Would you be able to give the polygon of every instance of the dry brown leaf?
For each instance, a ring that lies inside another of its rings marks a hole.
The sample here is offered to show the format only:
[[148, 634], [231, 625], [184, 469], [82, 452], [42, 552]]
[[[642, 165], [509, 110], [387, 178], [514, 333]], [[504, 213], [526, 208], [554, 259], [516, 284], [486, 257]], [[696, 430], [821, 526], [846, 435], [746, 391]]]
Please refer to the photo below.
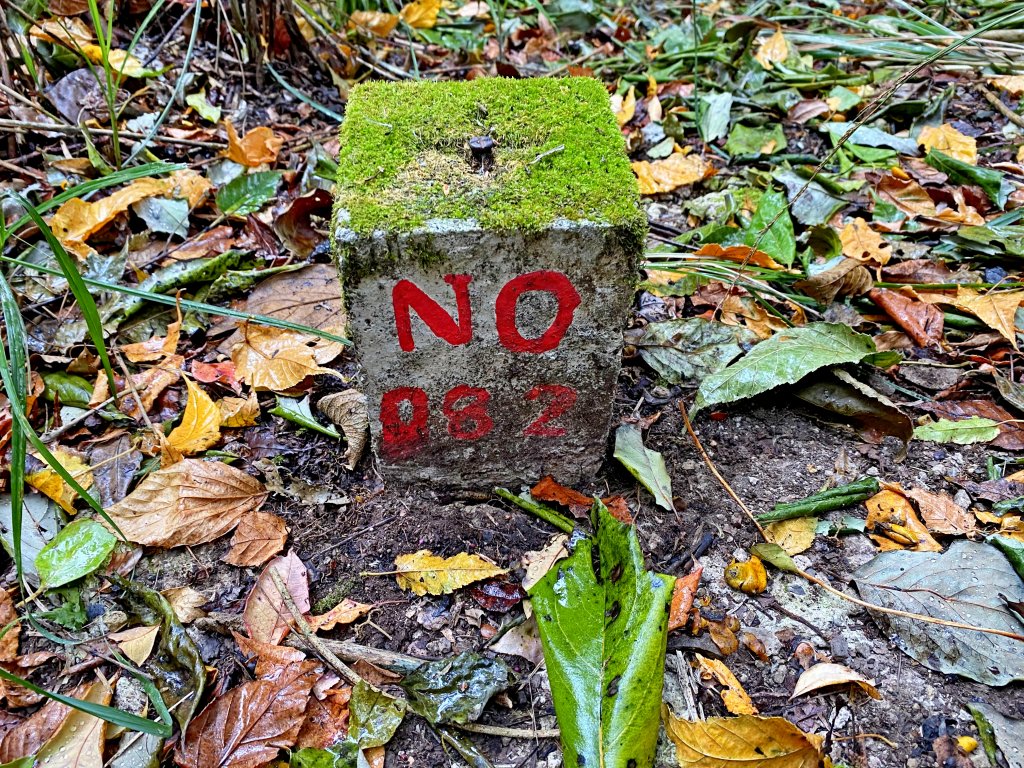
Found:
[[[36, 756], [36, 764], [50, 768], [104, 768], [103, 750], [107, 723], [103, 719], [73, 708], [58, 729], [40, 749]], [[84, 700], [94, 704], [106, 705], [111, 701], [112, 689], [103, 682], [94, 682], [83, 696]]]
[[141, 665], [149, 658], [159, 634], [160, 624], [151, 626], [142, 626], [134, 627], [108, 635], [109, 639], [117, 644], [123, 653], [137, 665]]
[[497, 642], [489, 646], [489, 650], [499, 653], [518, 656], [525, 659], [534, 665], [540, 665], [544, 660], [543, 649], [535, 616], [530, 616], [527, 620], [504, 633]]
[[767, 540], [780, 546], [788, 555], [795, 555], [805, 551], [811, 547], [815, 539], [817, 526], [817, 518], [809, 517], [802, 517], [772, 523], [765, 526], [765, 532]]
[[225, 152], [226, 156], [232, 161], [248, 167], [254, 167], [273, 164], [276, 160], [284, 141], [279, 137], [268, 127], [257, 127], [246, 133], [244, 137], [239, 137], [231, 121], [227, 119], [226, 126], [228, 142], [228, 148]]
[[[79, 495], [47, 464], [43, 468], [25, 475], [25, 482], [53, 500], [70, 515], [75, 515], [74, 501]], [[92, 485], [94, 480], [90, 467], [79, 457], [61, 448], [52, 448], [51, 452], [61, 466], [87, 491]], [[37, 458], [37, 454], [31, 454]]]
[[306, 660], [306, 655], [303, 651], [291, 647], [261, 642], [232, 631], [233, 636], [243, 656], [248, 660], [256, 659], [255, 674], [258, 678], [264, 677], [291, 664]]
[[663, 709], [663, 720], [667, 734], [675, 746], [679, 765], [688, 768], [819, 768], [822, 761], [822, 737], [804, 732], [783, 718], [748, 715], [692, 721], [677, 719], [665, 705]]
[[204, 594], [188, 586], [165, 589], [162, 594], [168, 602], [179, 622], [183, 624], [188, 624], [206, 615], [202, 608], [209, 600]]
[[878, 233], [871, 229], [867, 222], [862, 217], [855, 217], [852, 221], [848, 222], [840, 233], [843, 254], [849, 258], [864, 262], [878, 263], [884, 266], [892, 256], [892, 247]]
[[5, 589], [0, 589], [0, 628], [7, 628], [0, 639], [0, 663], [12, 662], [17, 658], [21, 626], [10, 593]]
[[640, 194], [647, 195], [670, 192], [680, 187], [696, 183], [713, 174], [713, 168], [705, 162], [700, 155], [675, 153], [667, 158], [651, 162], [645, 161], [636, 161], [631, 164], [638, 179]]
[[346, 625], [365, 615], [372, 609], [372, 605], [361, 603], [345, 598], [324, 614], [309, 617], [308, 621], [313, 631], [330, 630], [339, 625]]
[[944, 317], [940, 309], [928, 303], [911, 298], [901, 293], [885, 289], [874, 288], [868, 292], [868, 297], [888, 314], [898, 326], [905, 330], [918, 346], [926, 347], [940, 342], [943, 337]]
[[805, 280], [794, 282], [794, 287], [825, 305], [831, 304], [837, 296], [858, 296], [870, 290], [873, 286], [871, 274], [858, 260], [845, 258], [840, 263]]
[[772, 70], [774, 63], [785, 61], [789, 53], [789, 48], [788, 43], [781, 29], [777, 28], [773, 35], [761, 41], [753, 57], [766, 69]]
[[244, 472], [221, 462], [185, 459], [169, 467], [155, 471], [146, 477], [130, 495], [107, 510], [111, 518], [130, 541], [148, 546], [162, 547], [189, 546], [209, 542], [229, 532], [246, 515], [257, 510], [267, 498], [267, 491], [261, 483]]
[[766, 339], [772, 336], [775, 332], [791, 327], [785, 320], [769, 312], [751, 296], [728, 295], [722, 305], [721, 321], [727, 325], [743, 325], [755, 333], [762, 339]]
[[446, 594], [480, 580], [507, 573], [508, 572], [480, 556], [463, 552], [449, 558], [440, 557], [427, 550], [420, 550], [416, 552], [396, 557], [395, 564], [397, 569], [396, 580], [401, 589], [410, 591], [419, 596], [430, 594], [435, 595]]
[[908, 499], [897, 491], [885, 489], [869, 499], [865, 503], [868, 513], [866, 521], [867, 530], [872, 531], [871, 538], [877, 542], [883, 551], [887, 550], [908, 548], [917, 551], [941, 551], [942, 547], [930, 534], [918, 517], [916, 512]]
[[436, 25], [438, 14], [441, 7], [441, 0], [414, 0], [402, 8], [400, 12], [401, 19], [410, 26], [417, 29], [431, 29]]
[[933, 493], [923, 489], [915, 488], [903, 493], [916, 503], [917, 508], [924, 523], [930, 531], [943, 534], [956, 535], [970, 535], [975, 529], [975, 518], [946, 494]]
[[707, 658], [697, 652], [696, 657], [698, 674], [705, 681], [715, 680], [723, 689], [720, 694], [727, 710], [733, 715], [757, 715], [757, 709], [741, 684], [732, 672], [722, 661]]
[[357, 390], [350, 389], [324, 396], [317, 404], [318, 410], [341, 428], [346, 438], [347, 446], [345, 457], [347, 470], [353, 470], [365, 451], [369, 438], [369, 416], [366, 396]]
[[1004, 291], [992, 291], [986, 294], [981, 294], [975, 289], [958, 287], [956, 296], [951, 302], [956, 307], [972, 314], [1009, 341], [1014, 348], [1018, 348], [1014, 315], [1024, 297], [1024, 290]]
[[844, 665], [833, 663], [818, 663], [801, 673], [790, 699], [824, 688], [839, 685], [853, 684], [858, 686], [874, 699], [881, 699], [881, 695], [877, 690], [873, 681], [869, 680], [857, 672]]
[[[163, 359], [159, 364], [131, 376], [131, 387], [124, 386], [118, 391], [123, 393], [118, 405], [119, 410], [132, 418], [140, 419], [143, 410], [148, 413], [157, 399], [166, 388], [177, 382], [181, 375], [181, 369], [184, 364], [184, 357], [176, 354]], [[99, 371], [89, 405], [94, 408], [110, 397], [107, 376]], [[127, 394], [133, 389], [140, 396], [137, 403], [134, 394]]]
[[722, 246], [715, 243], [708, 243], [703, 245], [696, 251], [695, 255], [723, 259], [740, 263], [744, 263], [775, 270], [785, 270], [783, 266], [777, 262], [768, 254], [745, 245]]
[[228, 428], [238, 428], [257, 425], [260, 414], [260, 406], [255, 392], [251, 392], [248, 398], [227, 396], [216, 402], [220, 413], [220, 426]]
[[876, 189], [880, 198], [895, 205], [900, 211], [912, 218], [919, 216], [931, 217], [936, 215], [936, 208], [935, 204], [925, 188], [915, 181], [907, 179], [901, 179], [891, 174], [886, 174], [880, 179]]
[[316, 662], [304, 661], [285, 666], [270, 677], [246, 682], [217, 698], [193, 719], [175, 755], [175, 763], [182, 768], [261, 768], [278, 756], [279, 751], [293, 746], [303, 723], [312, 688], [319, 675]]
[[545, 547], [540, 550], [525, 552], [521, 559], [521, 563], [526, 572], [522, 582], [523, 589], [528, 591], [533, 586], [551, 569], [556, 562], [568, 556], [566, 545], [568, 541], [568, 536], [564, 534], [556, 534]]
[[282, 551], [287, 541], [288, 531], [286, 522], [280, 516], [267, 512], [255, 512], [242, 518], [231, 540], [231, 548], [223, 560], [230, 564], [243, 567], [251, 567], [261, 565]]
[[238, 378], [257, 390], [267, 390], [284, 393], [302, 382], [305, 378], [319, 374], [337, 375], [336, 371], [321, 367], [337, 354], [332, 343], [307, 334], [289, 330], [242, 323], [243, 338], [234, 348], [231, 354]]
[[687, 624], [703, 569], [703, 565], [696, 565], [692, 571], [685, 576], [676, 579], [671, 602], [668, 630], [669, 632], [683, 627]]
[[[71, 707], [54, 700], [47, 700], [41, 708], [28, 718], [5, 733], [0, 741], [0, 763], [5, 764], [30, 755], [35, 755], [39, 750], [57, 731], [69, 716], [72, 711]], [[83, 684], [65, 694], [75, 698], [83, 698], [91, 689], [90, 684]]]
[[300, 613], [307, 614], [310, 608], [307, 570], [293, 550], [286, 555], [275, 558], [261, 573], [246, 600], [243, 616], [250, 638], [263, 643], [278, 644], [290, 631], [292, 616], [271, 574], [272, 570], [277, 572]]
[[921, 130], [917, 140], [927, 151], [936, 150], [963, 162], [973, 165], [977, 165], [977, 146], [976, 139], [965, 135], [948, 123], [945, 123], [937, 127], [927, 126]]
[[355, 11], [348, 16], [351, 23], [377, 37], [387, 37], [394, 31], [400, 20], [399, 15], [378, 11]]
[[1006, 92], [1013, 96], [1019, 96], [1024, 94], [1024, 75], [1007, 75], [1003, 76], [988, 77], [988, 82], [997, 88]]
[[351, 695], [351, 688], [347, 686], [340, 689], [327, 690], [322, 699], [314, 695], [310, 699], [303, 723], [295, 742], [295, 750], [306, 748], [325, 749], [341, 741], [348, 732], [349, 714], [349, 702]]
[[163, 337], [153, 337], [147, 341], [121, 346], [121, 351], [130, 362], [135, 363], [156, 361], [175, 354], [180, 334], [181, 320], [168, 324], [167, 335]]
[[203, 451], [215, 445], [220, 440], [220, 430], [221, 412], [206, 392], [191, 380], [186, 379], [188, 398], [181, 423], [167, 436], [167, 443], [182, 454], [189, 455]]

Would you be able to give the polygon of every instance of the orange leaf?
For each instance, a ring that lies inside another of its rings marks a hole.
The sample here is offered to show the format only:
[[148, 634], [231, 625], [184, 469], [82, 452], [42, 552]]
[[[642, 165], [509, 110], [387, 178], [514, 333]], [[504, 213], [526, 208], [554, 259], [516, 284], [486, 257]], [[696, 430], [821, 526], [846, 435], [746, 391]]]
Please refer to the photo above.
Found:
[[938, 533], [954, 535], [962, 535], [974, 533], [976, 519], [947, 495], [929, 492], [923, 489], [915, 488], [904, 493], [915, 502], [922, 519], [929, 530]]
[[430, 29], [436, 25], [438, 14], [441, 7], [441, 0], [416, 0], [403, 7], [400, 12], [401, 19], [413, 28], [422, 29]]
[[777, 28], [773, 35], [763, 40], [759, 45], [753, 57], [766, 69], [773, 70], [773, 64], [785, 61], [789, 53], [789, 48], [788, 43], [781, 29]]
[[631, 164], [638, 179], [640, 193], [646, 195], [670, 192], [682, 186], [689, 185], [702, 180], [713, 174], [714, 170], [699, 155], [675, 153], [664, 159], [652, 161], [636, 161]]
[[783, 266], [777, 262], [768, 254], [745, 245], [722, 246], [715, 243], [708, 243], [703, 245], [696, 251], [696, 255], [723, 259], [740, 263], [744, 263], [775, 270], [785, 270]]
[[869, 227], [868, 223], [861, 217], [856, 217], [846, 225], [840, 233], [843, 254], [848, 257], [860, 261], [870, 261], [885, 265], [891, 257], [892, 251], [890, 244]]
[[308, 620], [310, 625], [314, 631], [322, 630], [330, 630], [339, 625], [346, 625], [367, 614], [373, 606], [361, 603], [345, 598], [326, 613], [316, 616], [310, 616]]
[[704, 566], [698, 565], [688, 575], [676, 579], [671, 603], [668, 632], [684, 627], [688, 620]]
[[156, 361], [175, 354], [179, 338], [181, 324], [180, 320], [168, 325], [166, 337], [153, 337], [147, 341], [121, 346], [121, 350], [127, 359], [132, 363]]
[[234, 397], [225, 397], [216, 403], [220, 412], [220, 426], [230, 428], [253, 426], [257, 424], [260, 414], [259, 402], [255, 392], [251, 392], [248, 398]]
[[926, 347], [939, 342], [943, 336], [944, 319], [943, 314], [938, 308], [922, 301], [917, 301], [901, 293], [885, 289], [874, 288], [868, 292], [868, 297], [888, 314], [896, 324], [905, 330], [918, 346]]
[[868, 513], [865, 528], [876, 533], [871, 536], [883, 550], [909, 548], [915, 551], [941, 551], [942, 547], [935, 540], [921, 522], [909, 500], [900, 493], [892, 490], [883, 490], [865, 502]]
[[530, 490], [531, 496], [539, 501], [553, 502], [569, 508], [575, 517], [583, 517], [594, 503], [593, 498], [557, 483], [552, 476], [546, 475]]
[[224, 558], [225, 562], [233, 565], [247, 567], [261, 565], [283, 549], [287, 540], [288, 529], [284, 520], [275, 514], [266, 512], [256, 512], [242, 518], [231, 540], [231, 549]]
[[220, 438], [220, 430], [221, 412], [206, 392], [191, 380], [186, 379], [188, 398], [181, 423], [171, 431], [167, 438], [168, 444], [181, 453], [187, 455], [198, 453], [216, 444]]
[[268, 127], [258, 127], [246, 133], [244, 137], [239, 137], [231, 121], [227, 119], [226, 126], [228, 142], [228, 148], [225, 153], [228, 158], [234, 162], [250, 167], [273, 164], [276, 160], [284, 141], [279, 137]]
[[750, 715], [757, 714], [757, 709], [746, 692], [742, 685], [728, 667], [721, 661], [707, 658], [699, 653], [695, 654], [699, 673], [704, 680], [716, 680], [723, 688], [720, 695], [727, 710], [734, 715]]
[[386, 37], [394, 31], [400, 19], [399, 15], [377, 11], [354, 11], [349, 18], [352, 24], [377, 37]]

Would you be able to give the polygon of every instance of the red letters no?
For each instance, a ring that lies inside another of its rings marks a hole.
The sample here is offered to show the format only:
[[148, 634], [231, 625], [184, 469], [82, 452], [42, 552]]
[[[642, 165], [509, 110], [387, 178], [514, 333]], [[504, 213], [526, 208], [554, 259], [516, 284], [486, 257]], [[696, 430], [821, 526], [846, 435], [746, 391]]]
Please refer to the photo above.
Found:
[[[557, 348], [573, 319], [574, 312], [581, 302], [579, 294], [566, 275], [557, 271], [542, 270], [521, 275], [509, 281], [500, 291], [495, 303], [496, 322], [499, 341], [509, 351], [539, 354]], [[554, 320], [542, 335], [533, 339], [524, 338], [519, 331], [516, 321], [516, 311], [518, 300], [523, 294], [532, 291], [540, 291], [552, 294], [558, 302], [558, 307]]]
[[444, 281], [453, 287], [455, 292], [458, 322], [440, 304], [409, 280], [400, 280], [391, 290], [398, 342], [402, 351], [409, 352], [415, 349], [411, 323], [411, 312], [415, 311], [434, 335], [454, 346], [463, 345], [469, 342], [472, 336], [472, 317], [468, 286], [472, 279], [470, 275], [444, 275]]
[[[385, 393], [382, 398], [380, 410], [380, 419], [382, 427], [381, 444], [382, 453], [388, 460], [400, 460], [409, 458], [425, 446], [429, 438], [428, 411], [428, 398], [425, 391], [416, 387], [399, 387]], [[410, 413], [408, 420], [402, 417], [401, 407], [402, 403], [407, 403]]]

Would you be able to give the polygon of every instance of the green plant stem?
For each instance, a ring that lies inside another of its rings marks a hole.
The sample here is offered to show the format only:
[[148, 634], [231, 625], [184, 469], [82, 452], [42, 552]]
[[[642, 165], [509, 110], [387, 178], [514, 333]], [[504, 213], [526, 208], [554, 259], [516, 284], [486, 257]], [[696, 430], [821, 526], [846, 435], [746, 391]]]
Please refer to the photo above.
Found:
[[497, 496], [516, 505], [525, 511], [530, 513], [568, 534], [572, 534], [575, 527], [574, 523], [555, 510], [547, 506], [516, 495], [504, 488], [497, 487], [492, 490]]
[[757, 520], [762, 523], [769, 523], [810, 516], [841, 509], [866, 500], [879, 492], [880, 487], [876, 478], [866, 477], [854, 482], [812, 495], [800, 500], [775, 505], [771, 511], [757, 516]]

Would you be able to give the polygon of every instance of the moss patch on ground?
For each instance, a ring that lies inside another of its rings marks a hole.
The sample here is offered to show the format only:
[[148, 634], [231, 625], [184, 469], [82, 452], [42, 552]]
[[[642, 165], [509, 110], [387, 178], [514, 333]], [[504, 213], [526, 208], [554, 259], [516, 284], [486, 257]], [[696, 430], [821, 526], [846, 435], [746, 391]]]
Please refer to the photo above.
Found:
[[[369, 83], [353, 88], [340, 134], [341, 146], [336, 197], [340, 223], [360, 234], [407, 232], [434, 218], [474, 219], [484, 228], [499, 230], [538, 230], [559, 218], [590, 221], [625, 228], [638, 237], [646, 228], [646, 218], [638, 206], [637, 187], [605, 89], [599, 81], [589, 78], [515, 80], [496, 78], [459, 82]], [[493, 166], [484, 174], [470, 163], [469, 138], [488, 135], [495, 141]]]

